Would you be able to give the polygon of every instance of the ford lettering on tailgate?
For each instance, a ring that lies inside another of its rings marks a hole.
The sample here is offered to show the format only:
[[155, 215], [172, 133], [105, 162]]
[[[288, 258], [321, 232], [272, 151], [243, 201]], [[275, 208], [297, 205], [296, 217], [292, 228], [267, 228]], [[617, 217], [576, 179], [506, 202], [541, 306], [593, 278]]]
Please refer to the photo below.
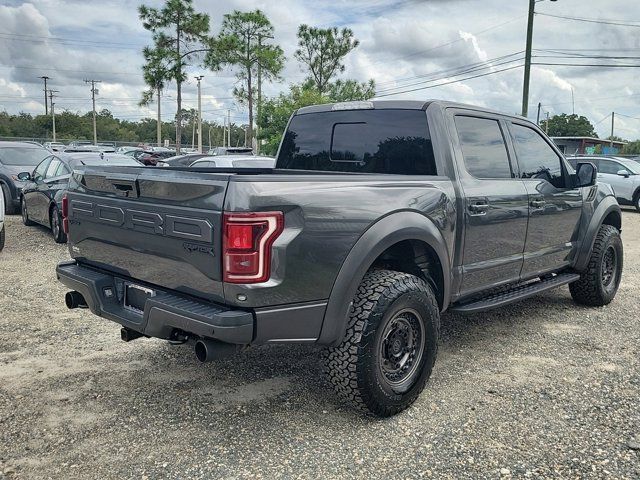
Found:
[[70, 203], [70, 211], [69, 215], [71, 223], [83, 220], [91, 221], [142, 232], [207, 243], [213, 243], [213, 227], [208, 220], [200, 218], [194, 218], [177, 215], [164, 214], [136, 209], [132, 209], [72, 199]]

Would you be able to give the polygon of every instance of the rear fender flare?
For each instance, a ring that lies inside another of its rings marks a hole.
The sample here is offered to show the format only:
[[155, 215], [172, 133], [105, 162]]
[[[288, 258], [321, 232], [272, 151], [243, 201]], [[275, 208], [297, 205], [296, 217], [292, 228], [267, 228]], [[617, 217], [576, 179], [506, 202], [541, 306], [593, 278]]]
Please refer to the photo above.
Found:
[[430, 246], [435, 252], [442, 267], [443, 288], [442, 297], [442, 311], [446, 309], [449, 303], [451, 283], [450, 264], [448, 250], [444, 239], [435, 223], [425, 216], [415, 212], [404, 211], [386, 216], [371, 226], [357, 241], [345, 259], [333, 285], [327, 306], [318, 343], [328, 345], [339, 345], [345, 333], [352, 300], [364, 276], [376, 259], [388, 248], [402, 240], [421, 240]]

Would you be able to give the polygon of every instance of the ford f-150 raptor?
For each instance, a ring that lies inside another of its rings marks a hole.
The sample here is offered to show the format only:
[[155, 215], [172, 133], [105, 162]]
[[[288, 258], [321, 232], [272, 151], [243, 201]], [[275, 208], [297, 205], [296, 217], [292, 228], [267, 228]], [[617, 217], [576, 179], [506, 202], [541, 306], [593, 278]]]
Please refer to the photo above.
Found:
[[338, 393], [362, 409], [386, 417], [407, 408], [425, 387], [436, 358], [441, 312], [473, 313], [497, 307], [567, 284], [577, 303], [595, 306], [607, 305], [616, 294], [622, 273], [621, 212], [609, 186], [596, 183], [596, 166], [586, 161], [573, 170], [550, 139], [526, 119], [474, 107], [439, 101], [372, 101], [302, 107], [292, 115], [280, 145], [275, 168], [240, 170], [126, 167], [91, 167], [74, 172], [62, 210], [72, 261], [57, 266], [57, 278], [72, 290], [65, 296], [68, 308], [88, 307], [94, 314], [119, 323], [124, 341], [143, 336], [193, 343], [197, 359], [206, 361], [243, 346], [277, 342], [322, 344], [327, 372]]

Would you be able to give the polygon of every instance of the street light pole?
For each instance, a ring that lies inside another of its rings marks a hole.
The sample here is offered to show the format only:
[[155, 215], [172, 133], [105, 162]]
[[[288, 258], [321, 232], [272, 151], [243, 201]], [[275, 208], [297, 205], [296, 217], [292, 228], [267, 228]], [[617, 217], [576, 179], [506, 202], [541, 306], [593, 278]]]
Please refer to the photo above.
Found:
[[202, 154], [202, 119], [201, 96], [201, 80], [205, 76], [201, 75], [194, 78], [197, 80], [198, 98], [198, 153]]
[[[527, 31], [525, 55], [524, 75], [523, 86], [522, 109], [522, 116], [527, 117], [528, 113], [529, 92], [530, 78], [532, 47], [533, 29], [535, 10], [535, 4], [542, 0], [529, 0], [529, 6], [527, 27]], [[555, 3], [556, 0], [549, 0]]]

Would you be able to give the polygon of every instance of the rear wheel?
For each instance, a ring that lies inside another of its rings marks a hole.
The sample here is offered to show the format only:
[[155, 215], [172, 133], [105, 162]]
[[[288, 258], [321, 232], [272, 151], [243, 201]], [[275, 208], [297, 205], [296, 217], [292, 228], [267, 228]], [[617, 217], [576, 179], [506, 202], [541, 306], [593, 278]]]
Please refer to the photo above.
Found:
[[640, 211], [640, 189], [635, 195], [633, 201], [634, 206], [639, 213]]
[[4, 223], [0, 229], [0, 251], [2, 251], [4, 247], [5, 243], [5, 228]]
[[340, 345], [328, 348], [325, 354], [325, 368], [338, 394], [358, 408], [383, 417], [391, 416], [404, 410], [414, 402], [428, 381], [436, 358], [440, 319], [438, 304], [432, 290], [424, 281], [410, 274], [386, 270], [375, 270], [366, 274], [354, 299], [345, 337]]
[[57, 206], [54, 206], [51, 210], [50, 218], [50, 222], [52, 234], [54, 239], [56, 243], [67, 243], [67, 237], [63, 230], [62, 225], [62, 219], [61, 215]]
[[615, 296], [621, 279], [623, 264], [623, 248], [620, 233], [615, 227], [608, 225], [602, 225], [596, 237], [587, 268], [582, 274], [579, 280], [569, 285], [571, 295], [576, 302], [582, 304], [590, 306], [602, 306], [611, 302]]
[[26, 200], [25, 197], [21, 197], [21, 213], [23, 224], [27, 226], [30, 226], [35, 225], [33, 224], [35, 223], [30, 220], [29, 219]]

